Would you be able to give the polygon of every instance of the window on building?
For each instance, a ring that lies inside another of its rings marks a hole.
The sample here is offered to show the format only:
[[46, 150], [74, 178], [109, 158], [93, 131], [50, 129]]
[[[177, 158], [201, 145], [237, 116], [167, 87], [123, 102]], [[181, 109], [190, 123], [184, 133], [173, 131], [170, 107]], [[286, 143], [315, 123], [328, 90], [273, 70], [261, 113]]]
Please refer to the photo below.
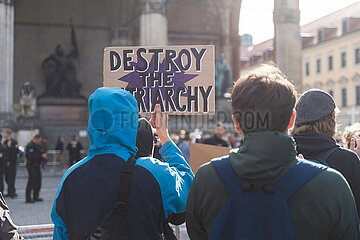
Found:
[[344, 18], [342, 21], [342, 34], [345, 34], [349, 32], [349, 18]]
[[329, 90], [328, 92], [333, 98], [334, 96], [334, 91], [333, 90]]
[[345, 68], [347, 63], [346, 60], [346, 52], [342, 52], [341, 55], [341, 67], [344, 68]]
[[346, 107], [347, 105], [347, 90], [346, 88], [342, 88], [341, 91], [342, 95], [341, 93], [342, 97], [342, 107]]
[[333, 69], [333, 56], [331, 55], [329, 56], [328, 57], [328, 71], [332, 71]]
[[356, 105], [360, 105], [360, 86], [356, 86]]
[[355, 64], [359, 64], [360, 62], [360, 47], [359, 47], [355, 49], [355, 54], [354, 52], [355, 58]]
[[316, 62], [316, 73], [319, 73], [317, 74], [321, 73], [321, 59], [317, 59]]
[[310, 75], [310, 64], [311, 63], [307, 62], [305, 64], [305, 75], [308, 76]]

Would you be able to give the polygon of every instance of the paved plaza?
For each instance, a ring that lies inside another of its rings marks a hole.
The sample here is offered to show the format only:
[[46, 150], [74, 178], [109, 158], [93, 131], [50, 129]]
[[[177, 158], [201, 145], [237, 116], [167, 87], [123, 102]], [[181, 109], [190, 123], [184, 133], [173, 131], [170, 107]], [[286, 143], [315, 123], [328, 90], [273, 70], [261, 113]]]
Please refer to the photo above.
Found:
[[[52, 206], [53, 201], [56, 193], [57, 188], [61, 179], [62, 173], [59, 167], [46, 167], [43, 171], [42, 188], [39, 196], [45, 200], [43, 202], [25, 203], [25, 192], [27, 180], [27, 173], [25, 167], [18, 167], [17, 171], [16, 186], [16, 190], [18, 197], [14, 199], [9, 198], [5, 198], [6, 201], [10, 209], [10, 212], [14, 223], [20, 226], [24, 225], [47, 224], [51, 223], [50, 214]], [[6, 187], [5, 192], [6, 194]]]

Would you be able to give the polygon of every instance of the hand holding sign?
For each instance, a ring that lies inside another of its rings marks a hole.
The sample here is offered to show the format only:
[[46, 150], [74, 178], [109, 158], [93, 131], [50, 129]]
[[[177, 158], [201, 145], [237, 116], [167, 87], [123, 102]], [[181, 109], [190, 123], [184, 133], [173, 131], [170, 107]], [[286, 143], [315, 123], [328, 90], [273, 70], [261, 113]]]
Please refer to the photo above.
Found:
[[163, 113], [162, 114], [160, 105], [156, 105], [155, 110], [155, 111], [152, 115], [151, 120], [150, 118], [150, 123], [156, 128], [157, 132], [158, 135], [162, 144], [164, 144], [169, 141], [170, 141], [170, 138], [168, 132], [168, 117], [166, 113]]

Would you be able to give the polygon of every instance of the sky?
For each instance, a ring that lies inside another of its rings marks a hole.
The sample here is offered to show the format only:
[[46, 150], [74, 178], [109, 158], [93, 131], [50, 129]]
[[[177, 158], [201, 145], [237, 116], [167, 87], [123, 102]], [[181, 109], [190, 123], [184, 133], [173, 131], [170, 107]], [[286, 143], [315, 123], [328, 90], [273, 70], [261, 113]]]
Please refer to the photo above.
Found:
[[[242, 35], [247, 33], [252, 35], [254, 44], [256, 44], [271, 38], [274, 36], [273, 17], [273, 10], [274, 0], [242, 0], [240, 14], [239, 34]], [[359, 1], [360, 0], [299, 0], [300, 14], [300, 25], [306, 24], [333, 12], [348, 6]]]

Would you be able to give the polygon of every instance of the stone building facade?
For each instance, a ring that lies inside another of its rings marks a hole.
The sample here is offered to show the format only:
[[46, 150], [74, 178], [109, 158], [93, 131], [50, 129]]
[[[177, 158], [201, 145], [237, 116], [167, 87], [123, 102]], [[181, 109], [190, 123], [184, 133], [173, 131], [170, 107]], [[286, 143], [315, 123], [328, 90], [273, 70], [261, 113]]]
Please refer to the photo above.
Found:
[[[43, 121], [37, 117], [29, 119], [15, 119], [13, 108], [20, 103], [20, 90], [25, 82], [31, 82], [39, 96], [45, 93], [46, 87], [42, 65], [43, 60], [55, 52], [56, 45], [60, 44], [67, 55], [75, 45], [71, 32], [73, 27], [76, 37], [76, 44], [79, 55], [74, 61], [77, 72], [77, 79], [82, 85], [80, 93], [86, 100], [96, 88], [102, 86], [103, 49], [107, 46], [146, 45], [154, 45], [165, 44], [172, 45], [211, 44], [216, 46], [216, 57], [223, 53], [233, 72], [234, 79], [238, 77], [239, 67], [239, 56], [240, 38], [238, 34], [238, 26], [241, 0], [109, 0], [99, 1], [83, 0], [79, 1], [65, 0], [61, 1], [49, 0], [0, 0], [0, 71], [2, 75], [0, 79], [1, 88], [0, 101], [0, 118], [1, 128], [8, 126], [16, 130], [33, 129], [40, 129], [40, 132], [52, 139], [58, 134], [66, 132], [66, 139], [70, 133], [86, 129], [87, 122], [79, 121]], [[152, 42], [143, 32], [153, 32], [152, 36], [162, 35], [165, 42]], [[147, 16], [153, 16], [150, 23]]]
[[[338, 118], [339, 130], [341, 131], [348, 125], [360, 120], [360, 3], [356, 3], [339, 10], [305, 25], [301, 26], [301, 37], [302, 41], [301, 54], [301, 89], [297, 87], [299, 94], [311, 88], [318, 88], [328, 92], [334, 97], [340, 112]], [[241, 49], [241, 59], [242, 73], [245, 73], [262, 63], [268, 63], [275, 60], [273, 44], [274, 44], [273, 38], [259, 44]]]

